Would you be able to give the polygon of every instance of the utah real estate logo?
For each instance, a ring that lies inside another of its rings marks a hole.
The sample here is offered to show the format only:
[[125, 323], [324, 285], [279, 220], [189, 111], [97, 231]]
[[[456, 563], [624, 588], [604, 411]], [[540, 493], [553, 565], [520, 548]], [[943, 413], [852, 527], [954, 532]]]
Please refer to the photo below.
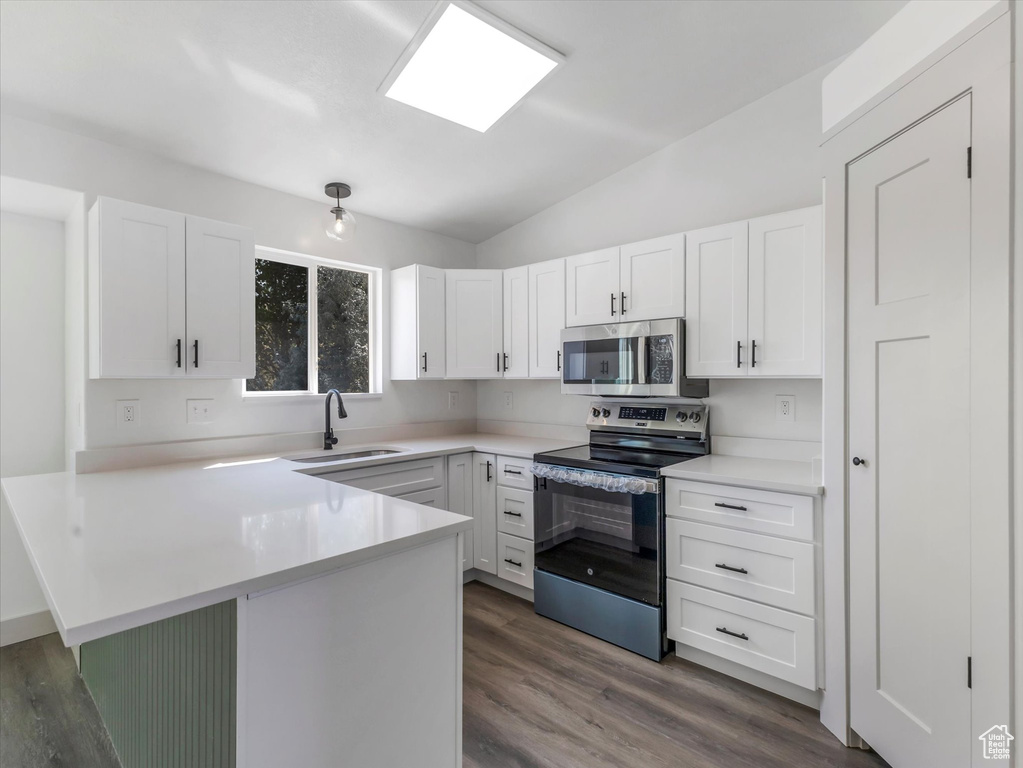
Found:
[[983, 759], [1002, 760], [1007, 760], [1010, 758], [1011, 742], [1015, 739], [1009, 732], [1006, 725], [1000, 725], [992, 727], [978, 738], [983, 742]]

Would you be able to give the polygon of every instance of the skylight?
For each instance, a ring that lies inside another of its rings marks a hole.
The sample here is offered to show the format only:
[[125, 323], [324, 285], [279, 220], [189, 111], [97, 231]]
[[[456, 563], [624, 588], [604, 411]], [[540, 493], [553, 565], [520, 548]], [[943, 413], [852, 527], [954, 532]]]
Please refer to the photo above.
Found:
[[437, 15], [432, 15], [433, 25], [428, 22], [413, 41], [384, 84], [385, 95], [403, 103], [484, 133], [564, 60], [558, 53], [478, 8], [464, 4], [449, 4]]

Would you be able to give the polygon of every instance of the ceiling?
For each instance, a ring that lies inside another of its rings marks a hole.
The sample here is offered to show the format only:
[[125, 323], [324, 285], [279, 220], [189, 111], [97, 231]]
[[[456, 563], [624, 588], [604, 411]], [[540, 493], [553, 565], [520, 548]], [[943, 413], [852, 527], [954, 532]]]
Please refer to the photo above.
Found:
[[416, 0], [310, 0], [95, 2], [0, 2], [0, 94], [5, 108], [240, 179], [323, 202], [322, 185], [336, 179], [352, 184], [351, 209], [477, 243], [852, 50], [904, 5], [903, 0], [484, 0], [478, 4], [566, 55], [566, 63], [487, 133], [481, 134], [386, 98], [377, 89], [434, 5]]

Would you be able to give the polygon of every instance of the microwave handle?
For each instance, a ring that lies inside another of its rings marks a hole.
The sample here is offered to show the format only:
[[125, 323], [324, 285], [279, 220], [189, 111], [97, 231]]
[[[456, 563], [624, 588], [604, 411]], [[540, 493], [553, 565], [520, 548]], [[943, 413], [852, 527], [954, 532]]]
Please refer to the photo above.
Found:
[[649, 336], [638, 336], [637, 373], [637, 383], [643, 385], [647, 384], [647, 356]]

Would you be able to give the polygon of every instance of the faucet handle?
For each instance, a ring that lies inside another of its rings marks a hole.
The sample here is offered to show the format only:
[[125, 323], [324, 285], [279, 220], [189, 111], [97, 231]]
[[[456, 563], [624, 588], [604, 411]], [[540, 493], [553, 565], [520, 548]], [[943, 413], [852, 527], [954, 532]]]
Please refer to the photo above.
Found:
[[332, 435], [326, 440], [332, 445], [336, 445], [338, 443], [339, 439]]

